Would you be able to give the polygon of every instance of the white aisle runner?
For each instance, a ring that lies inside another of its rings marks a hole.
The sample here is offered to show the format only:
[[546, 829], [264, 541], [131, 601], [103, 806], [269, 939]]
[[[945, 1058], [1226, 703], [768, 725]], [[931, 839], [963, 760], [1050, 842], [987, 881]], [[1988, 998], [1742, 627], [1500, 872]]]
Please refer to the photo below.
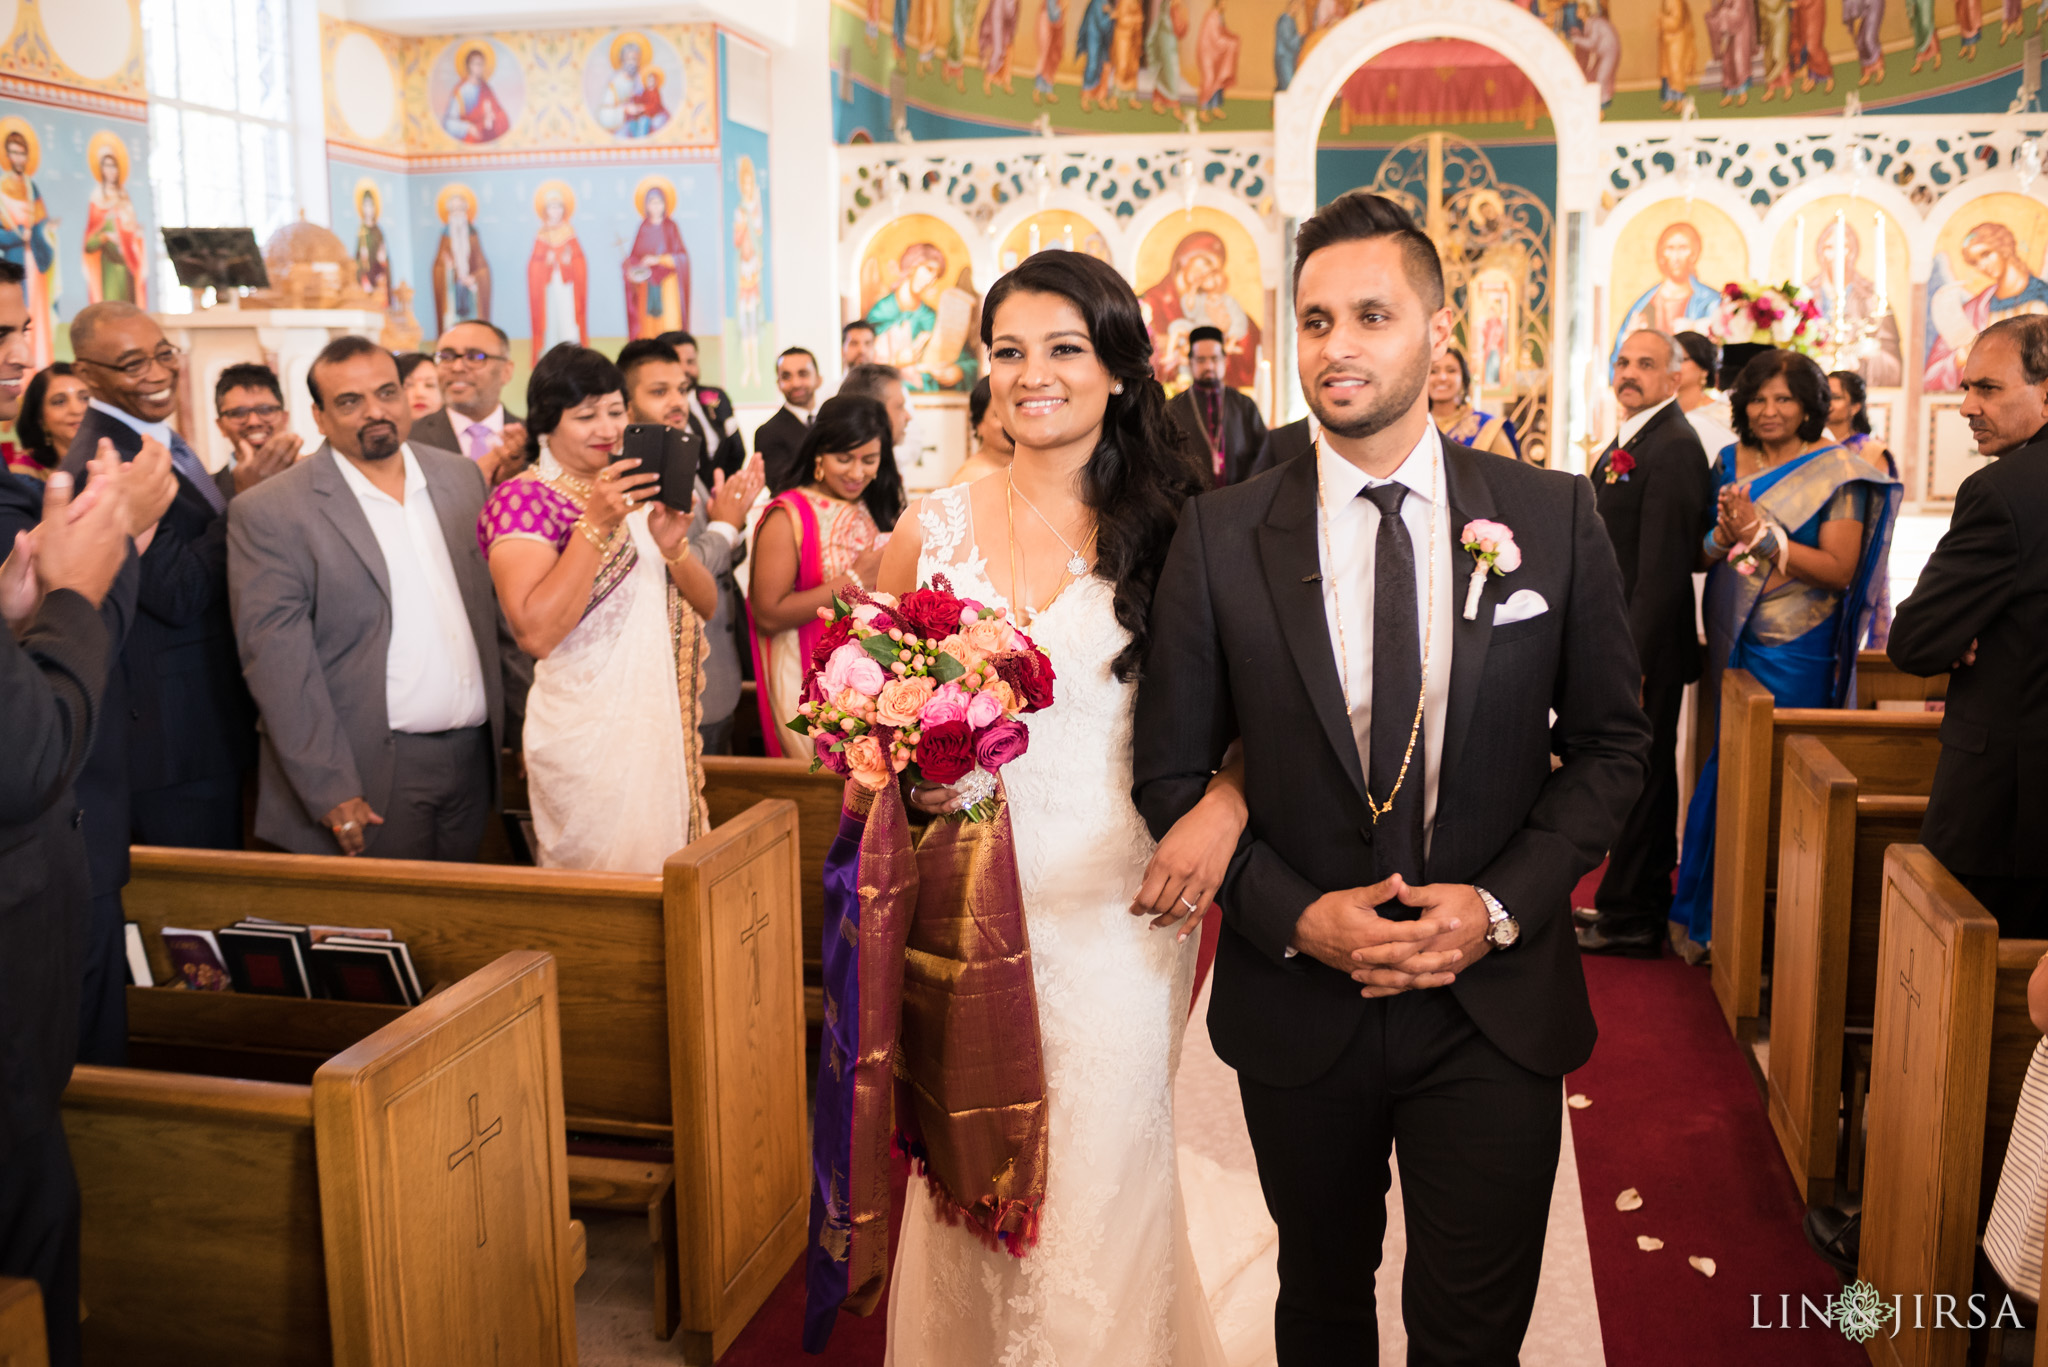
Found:
[[[1234, 1072], [1215, 1055], [1206, 1026], [1210, 986], [1206, 983], [1186, 1032], [1176, 1087], [1176, 1130], [1193, 1251], [1217, 1315], [1219, 1332], [1232, 1367], [1262, 1367], [1273, 1362], [1272, 1309], [1277, 1288], [1275, 1232], [1256, 1198], [1257, 1177]], [[1524, 1367], [1597, 1367], [1604, 1359], [1570, 1120], [1566, 1110], [1538, 1297], [1521, 1357]], [[1406, 1247], [1398, 1176], [1387, 1194], [1388, 1224], [1376, 1289], [1383, 1364], [1393, 1367], [1406, 1361], [1406, 1338], [1400, 1315], [1400, 1282]]]

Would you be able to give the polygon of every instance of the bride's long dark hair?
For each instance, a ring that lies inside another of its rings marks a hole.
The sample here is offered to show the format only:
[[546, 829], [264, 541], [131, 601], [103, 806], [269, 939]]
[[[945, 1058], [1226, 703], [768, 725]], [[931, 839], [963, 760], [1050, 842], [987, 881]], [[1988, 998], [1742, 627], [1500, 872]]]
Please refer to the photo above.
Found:
[[1201, 469], [1167, 416], [1165, 393], [1152, 372], [1153, 348], [1138, 299], [1128, 283], [1109, 265], [1081, 252], [1045, 251], [1033, 255], [993, 284], [982, 311], [981, 336], [985, 348], [991, 342], [995, 317], [1002, 303], [1014, 293], [1041, 293], [1064, 297], [1080, 312], [1101, 363], [1124, 389], [1109, 396], [1098, 444], [1081, 471], [1081, 496], [1096, 518], [1096, 573], [1113, 584], [1115, 616], [1133, 639], [1112, 664], [1117, 679], [1130, 682], [1140, 671], [1148, 639], [1151, 601], [1183, 503], [1206, 486]]

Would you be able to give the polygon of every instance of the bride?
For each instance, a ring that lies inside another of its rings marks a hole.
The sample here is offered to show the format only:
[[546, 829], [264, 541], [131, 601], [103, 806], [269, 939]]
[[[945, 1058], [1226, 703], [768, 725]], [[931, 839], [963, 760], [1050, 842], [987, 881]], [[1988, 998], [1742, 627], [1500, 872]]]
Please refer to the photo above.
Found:
[[[932, 493], [900, 525], [884, 556], [878, 588], [899, 595], [943, 573], [959, 594], [1008, 608], [1055, 666], [1056, 703], [1030, 718], [1030, 751], [1003, 769], [1027, 922], [1048, 1098], [1049, 1174], [1036, 1245], [1022, 1258], [987, 1249], [971, 1231], [942, 1221], [924, 1184], [913, 1179], [891, 1286], [887, 1347], [892, 1367], [1015, 1364], [1019, 1367], [1223, 1367], [1225, 1359], [1189, 1242], [1173, 1133], [1173, 1082], [1197, 964], [1192, 911], [1209, 905], [1246, 818], [1241, 788], [1228, 770], [1156, 851], [1130, 798], [1132, 712], [1152, 593], [1183, 502], [1206, 483], [1170, 429], [1138, 299], [1114, 269], [1080, 252], [1040, 252], [994, 284], [983, 311], [993, 411], [1017, 445], [1010, 470]], [[934, 814], [956, 805], [953, 789], [921, 786], [912, 802]]]

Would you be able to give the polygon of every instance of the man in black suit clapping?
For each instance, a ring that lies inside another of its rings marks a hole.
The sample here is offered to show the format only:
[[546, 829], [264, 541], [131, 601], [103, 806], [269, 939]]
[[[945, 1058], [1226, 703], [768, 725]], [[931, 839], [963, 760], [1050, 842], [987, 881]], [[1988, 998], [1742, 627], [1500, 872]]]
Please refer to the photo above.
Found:
[[1887, 653], [1903, 671], [1923, 676], [1952, 672], [1941, 729], [1942, 749], [1923, 825], [1922, 841], [1995, 917], [2005, 938], [2048, 938], [2048, 797], [2038, 777], [2048, 766], [2048, 317], [2023, 316], [1996, 323], [1980, 335], [1965, 364], [1963, 412], [1982, 454], [1998, 458], [1960, 485], [1950, 526], [1893, 620]]
[[1714, 506], [1709, 469], [1697, 433], [1675, 400], [1682, 350], [1669, 334], [1644, 328], [1624, 337], [1613, 365], [1612, 386], [1624, 417], [1620, 431], [1591, 471], [1595, 502], [1620, 563], [1630, 623], [1643, 674], [1642, 699], [1653, 729], [1649, 777], [1618, 838], [1596, 897], [1593, 921], [1577, 931], [1581, 950], [1654, 958], [1660, 955], [1677, 861], [1678, 786], [1675, 754], [1683, 689], [1701, 675], [1702, 655], [1696, 627], [1692, 577], [1700, 540], [1711, 523]]

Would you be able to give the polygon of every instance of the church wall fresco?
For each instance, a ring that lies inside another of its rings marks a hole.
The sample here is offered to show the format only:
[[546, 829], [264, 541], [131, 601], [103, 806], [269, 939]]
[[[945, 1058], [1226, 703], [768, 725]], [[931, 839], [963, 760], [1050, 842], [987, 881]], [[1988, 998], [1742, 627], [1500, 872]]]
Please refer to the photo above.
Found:
[[105, 297], [148, 303], [154, 212], [146, 170], [149, 142], [139, 0], [63, 0], [58, 4], [10, 6], [11, 27], [0, 40], [0, 257], [26, 269], [33, 355], [37, 367], [71, 356], [64, 318]]
[[[891, 139], [898, 111], [919, 139], [1015, 133], [1047, 114], [1057, 132], [1130, 132], [1167, 130], [1192, 115], [1204, 126], [1238, 130], [1271, 128], [1271, 102], [1326, 33], [1366, 0], [832, 0], [836, 135], [841, 142]], [[1869, 108], [1898, 112], [2002, 112], [2011, 102], [2022, 46], [2041, 18], [2018, 0], [1499, 0], [1542, 18], [1599, 90], [1606, 118], [1659, 118], [1689, 95], [1706, 118], [1833, 111], [1853, 88]], [[1434, 102], [1421, 79], [1389, 99], [1384, 85], [1336, 103], [1329, 123], [1341, 126], [1346, 104], [1382, 123], [1442, 125], [1477, 141], [1467, 124], [1520, 123], [1527, 111], [1505, 75], [1492, 83], [1467, 82], [1453, 110]]]

